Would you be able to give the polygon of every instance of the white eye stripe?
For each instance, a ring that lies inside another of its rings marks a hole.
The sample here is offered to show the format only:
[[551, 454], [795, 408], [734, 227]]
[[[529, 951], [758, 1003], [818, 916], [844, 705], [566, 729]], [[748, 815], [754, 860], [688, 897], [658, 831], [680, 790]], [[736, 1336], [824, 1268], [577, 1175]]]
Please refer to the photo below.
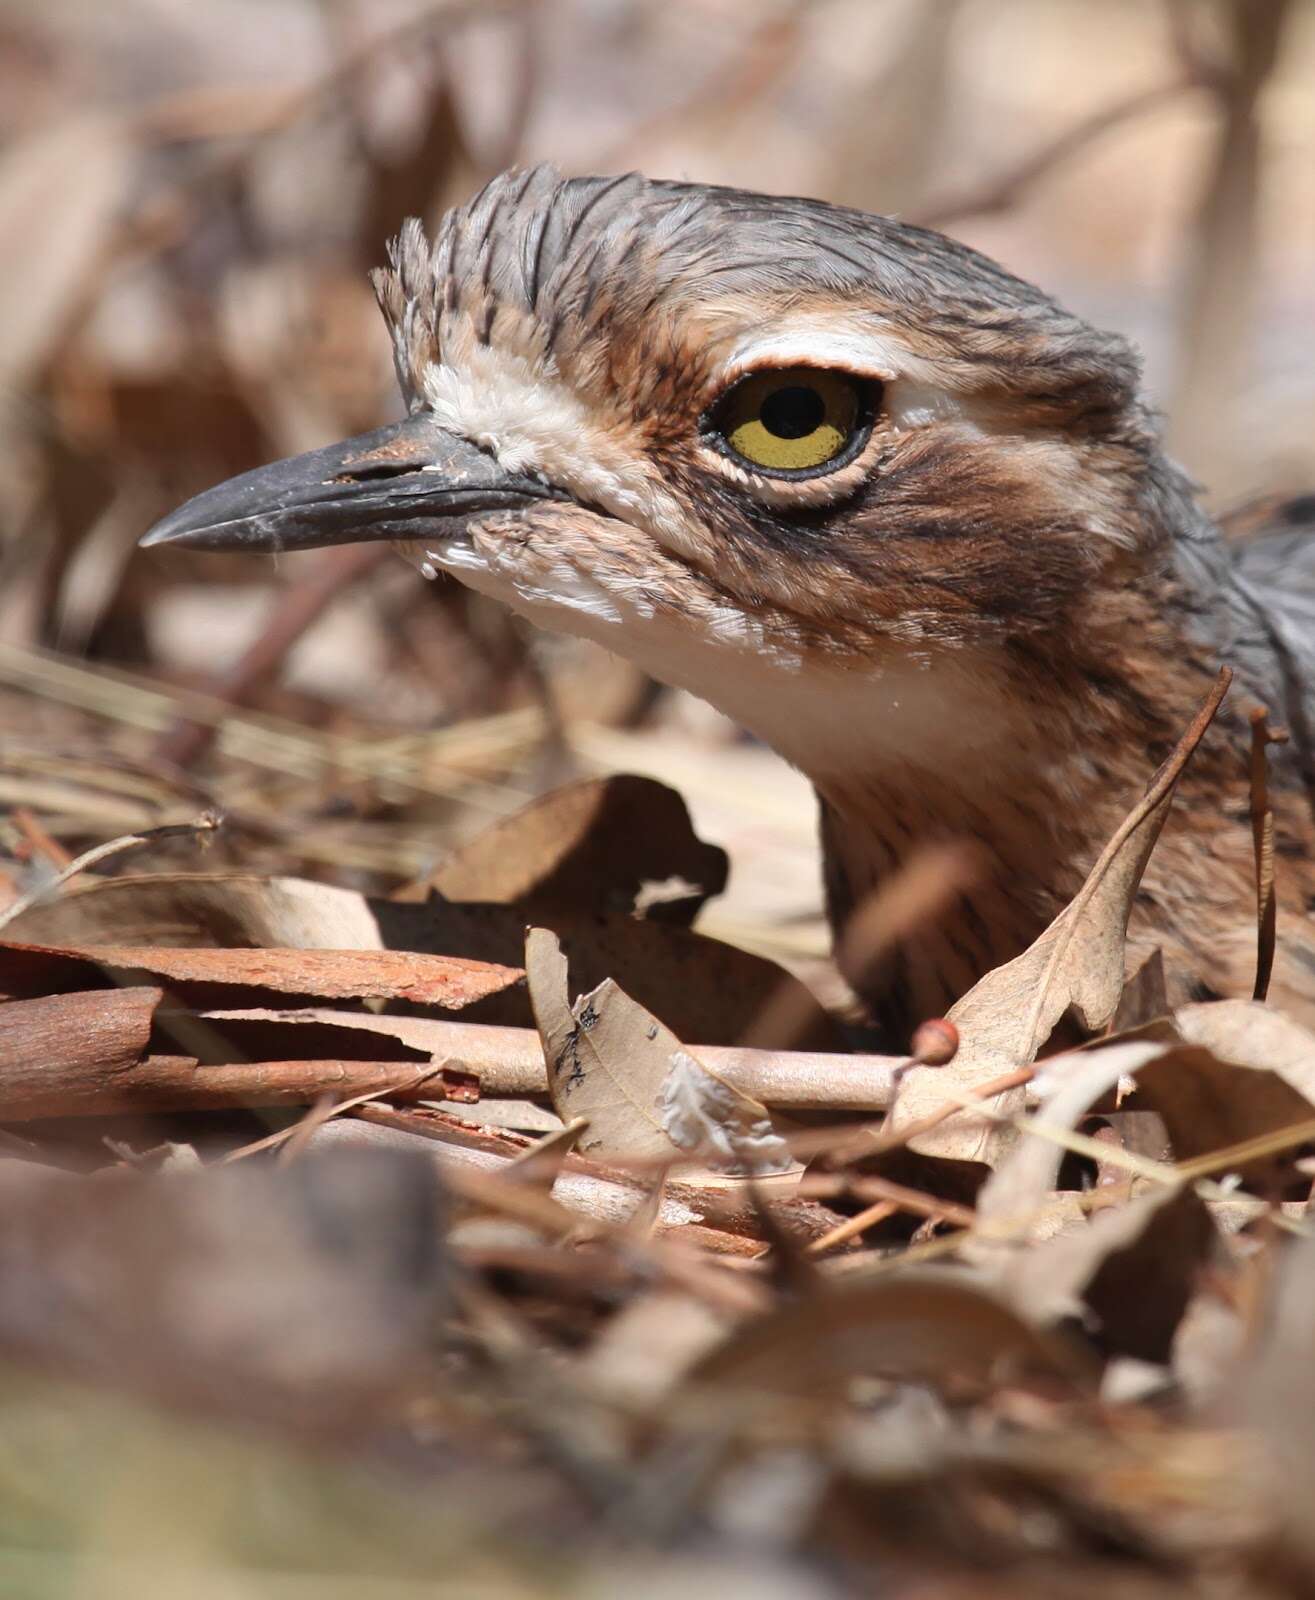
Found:
[[856, 377], [887, 381], [917, 368], [927, 368], [899, 340], [875, 326], [870, 320], [850, 326], [837, 326], [833, 318], [793, 318], [765, 332], [760, 328], [744, 336], [731, 350], [716, 380], [724, 388], [757, 367], [773, 366], [829, 367], [849, 371]]

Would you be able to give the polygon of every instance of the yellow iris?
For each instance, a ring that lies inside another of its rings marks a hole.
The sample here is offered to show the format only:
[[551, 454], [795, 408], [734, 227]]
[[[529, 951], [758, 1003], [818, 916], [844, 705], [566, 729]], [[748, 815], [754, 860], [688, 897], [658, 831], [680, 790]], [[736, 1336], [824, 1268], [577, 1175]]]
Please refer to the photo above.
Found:
[[756, 373], [743, 380], [726, 399], [719, 421], [722, 435], [735, 453], [754, 465], [777, 470], [798, 470], [821, 466], [840, 454], [852, 438], [859, 420], [859, 395], [856, 381], [846, 374], [801, 367]]

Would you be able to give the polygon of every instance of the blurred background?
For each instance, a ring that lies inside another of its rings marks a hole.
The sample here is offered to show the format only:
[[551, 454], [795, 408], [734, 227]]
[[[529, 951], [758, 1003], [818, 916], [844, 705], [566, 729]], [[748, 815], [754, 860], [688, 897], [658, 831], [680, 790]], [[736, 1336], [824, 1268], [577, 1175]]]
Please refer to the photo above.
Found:
[[[801, 780], [706, 709], [656, 691], [628, 666], [540, 636], [457, 587], [427, 585], [379, 547], [273, 561], [136, 551], [138, 536], [179, 500], [233, 472], [376, 425], [398, 412], [387, 345], [365, 276], [405, 215], [436, 216], [506, 164], [548, 158], [575, 172], [627, 170], [816, 195], [941, 226], [1139, 342], [1175, 449], [1219, 508], [1315, 489], [1315, 7], [1295, 0], [678, 0], [7, 0], [0, 7], [0, 871], [0, 905], [64, 856], [108, 836], [222, 807], [231, 819], [212, 864], [296, 872], [378, 890], [423, 877], [454, 843], [564, 777], [619, 768], [658, 774], [684, 791], [702, 832], [728, 846], [739, 869], [704, 928], [789, 959], [822, 951], [809, 793]], [[192, 846], [181, 844], [151, 865], [191, 865]]]

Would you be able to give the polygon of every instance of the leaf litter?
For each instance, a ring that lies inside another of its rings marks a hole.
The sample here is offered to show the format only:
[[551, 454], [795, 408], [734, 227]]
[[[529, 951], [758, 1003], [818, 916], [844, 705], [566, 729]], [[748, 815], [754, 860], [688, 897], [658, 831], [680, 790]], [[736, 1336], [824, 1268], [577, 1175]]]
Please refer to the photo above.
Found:
[[[895, 1059], [857, 1050], [844, 1005], [827, 1008], [786, 968], [718, 943], [688, 925], [725, 883], [725, 855], [699, 838], [678, 795], [644, 779], [575, 782], [461, 842], [446, 861], [389, 895], [282, 871], [197, 871], [186, 829], [143, 839], [134, 873], [105, 853], [70, 882], [38, 808], [14, 835], [12, 915], [0, 952], [1, 1351], [40, 1416], [55, 1416], [66, 1392], [114, 1398], [135, 1437], [159, 1426], [265, 1432], [298, 1473], [366, 1470], [381, 1447], [408, 1460], [388, 1500], [413, 1563], [431, 1559], [411, 1494], [456, 1496], [486, 1543], [542, 1552], [546, 1527], [568, 1528], [579, 1560], [611, 1560], [622, 1539], [691, 1550], [711, 1539], [856, 1594], [878, 1573], [934, 1574], [983, 1597], [1004, 1569], [1053, 1594], [1207, 1592], [1223, 1573], [1236, 1594], [1302, 1593], [1315, 1570], [1294, 1484], [1311, 1473], [1297, 1417], [1310, 1399], [1299, 1312], [1315, 1280], [1304, 1220], [1315, 1126], [1315, 1036], [1271, 1005], [1241, 996], [1171, 1007], [1154, 957], [1125, 983], [1124, 931], [1145, 860], [1223, 683], [1064, 913], [1028, 952], [984, 979]], [[880, 918], [929, 915], [949, 897], [932, 869]], [[1043, 1054], [1061, 1016], [1087, 1043]], [[1252, 1470], [1272, 1437], [1289, 1477]]]

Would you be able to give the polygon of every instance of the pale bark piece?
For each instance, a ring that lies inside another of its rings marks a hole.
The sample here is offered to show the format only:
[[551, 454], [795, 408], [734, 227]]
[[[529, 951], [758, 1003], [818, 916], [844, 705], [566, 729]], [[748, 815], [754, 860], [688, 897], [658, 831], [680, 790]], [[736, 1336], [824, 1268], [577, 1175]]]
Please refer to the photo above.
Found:
[[666, 920], [690, 921], [706, 899], [724, 889], [729, 868], [725, 851], [695, 835], [685, 802], [676, 790], [646, 777], [622, 774], [571, 784], [536, 800], [509, 818], [501, 820], [459, 849], [428, 877], [394, 898], [422, 902], [432, 890], [449, 900], [516, 903], [528, 909], [551, 906], [575, 911], [629, 912], [670, 890], [649, 912]]
[[[946, 1014], [959, 1031], [960, 1049], [947, 1068], [912, 1068], [902, 1079], [891, 1114], [890, 1131], [895, 1136], [973, 1088], [1030, 1064], [1062, 1016], [1071, 1009], [1088, 1032], [1098, 1032], [1113, 1020], [1121, 998], [1125, 972], [1125, 934], [1132, 903], [1147, 862], [1170, 809], [1178, 778], [1223, 698], [1231, 675], [1225, 671], [1183, 738], [1108, 843], [1076, 897], [1024, 953], [985, 975]], [[975, 1167], [978, 1178], [996, 1166], [1018, 1137], [1012, 1119], [1024, 1107], [1021, 1087], [990, 1099], [977, 1109], [966, 1109], [907, 1141], [910, 1149], [921, 1157]]]
[[[284, 1024], [367, 1030], [455, 1067], [466, 1066], [480, 1077], [486, 1093], [502, 1095], [547, 1094], [549, 1083], [540, 1034], [531, 1029], [413, 1016], [397, 1016], [311, 1007], [292, 1009], [217, 1009], [204, 1013], [202, 1020]], [[906, 1058], [805, 1051], [784, 1051], [700, 1044], [696, 1046], [700, 1063], [756, 1101], [784, 1109], [879, 1112], [889, 1104], [898, 1072], [906, 1065]]]
[[522, 980], [523, 971], [477, 961], [394, 950], [211, 949], [103, 945], [56, 948], [0, 943], [0, 992], [13, 994], [17, 985], [59, 986], [62, 968], [65, 981], [83, 982], [99, 973], [112, 982], [128, 974], [146, 973], [182, 991], [237, 988], [327, 999], [370, 999], [399, 1000], [451, 1010], [460, 1009]]

